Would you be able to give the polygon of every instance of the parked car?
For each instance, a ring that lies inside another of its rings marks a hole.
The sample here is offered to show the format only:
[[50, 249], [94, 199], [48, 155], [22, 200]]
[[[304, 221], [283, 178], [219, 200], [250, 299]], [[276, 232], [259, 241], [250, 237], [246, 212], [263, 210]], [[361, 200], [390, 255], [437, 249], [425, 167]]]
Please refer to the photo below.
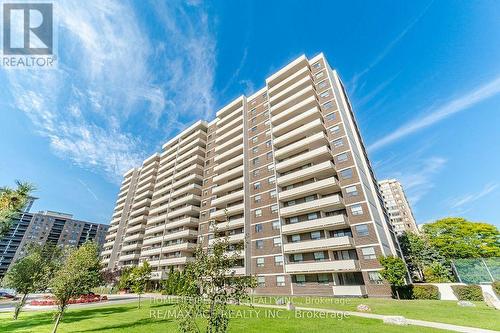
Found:
[[0, 298], [14, 299], [15, 297], [15, 296], [6, 292], [2, 291], [0, 291]]

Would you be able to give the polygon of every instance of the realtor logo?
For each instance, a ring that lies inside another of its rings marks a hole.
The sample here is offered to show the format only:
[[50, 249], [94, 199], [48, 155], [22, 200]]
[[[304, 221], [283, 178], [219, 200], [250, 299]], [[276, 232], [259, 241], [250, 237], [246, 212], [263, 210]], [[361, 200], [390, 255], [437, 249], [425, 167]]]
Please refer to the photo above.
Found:
[[36, 67], [34, 68], [47, 67], [54, 67], [54, 63], [56, 59], [54, 52], [55, 49], [53, 3], [27, 2], [10, 2], [8, 3], [3, 3], [2, 10], [2, 40], [3, 55], [1, 63], [3, 67], [15, 68]]

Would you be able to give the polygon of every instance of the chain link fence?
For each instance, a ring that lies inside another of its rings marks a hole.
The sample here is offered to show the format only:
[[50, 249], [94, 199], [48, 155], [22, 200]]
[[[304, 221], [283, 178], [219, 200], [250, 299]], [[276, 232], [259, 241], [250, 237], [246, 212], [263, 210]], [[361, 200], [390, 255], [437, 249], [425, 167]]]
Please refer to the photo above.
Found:
[[500, 257], [495, 257], [491, 258], [460, 259], [452, 260], [452, 266], [455, 274], [459, 282], [469, 284], [482, 284], [491, 283], [495, 281], [500, 281]]

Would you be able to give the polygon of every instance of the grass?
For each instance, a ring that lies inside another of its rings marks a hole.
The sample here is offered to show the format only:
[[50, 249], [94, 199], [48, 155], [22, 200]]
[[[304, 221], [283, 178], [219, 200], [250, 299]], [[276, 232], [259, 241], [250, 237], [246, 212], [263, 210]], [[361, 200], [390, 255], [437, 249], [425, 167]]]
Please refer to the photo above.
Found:
[[[364, 299], [360, 298], [336, 298], [304, 297], [293, 297], [292, 302], [297, 306], [315, 308], [333, 309], [344, 311], [356, 311], [357, 305], [362, 304], [370, 305], [371, 313], [391, 315], [401, 315], [411, 319], [415, 319], [488, 329], [500, 331], [500, 318], [499, 311], [492, 308], [487, 307], [484, 302], [473, 302], [477, 307], [462, 307], [458, 306], [456, 301], [420, 300], [401, 300], [369, 298]], [[275, 304], [276, 297], [262, 297], [255, 299], [255, 303], [268, 304]]]
[[[234, 318], [230, 321], [229, 332], [260, 333], [264, 332], [307, 333], [338, 332], [384, 332], [391, 333], [395, 332], [416, 333], [446, 332], [444, 331], [420, 327], [408, 326], [403, 328], [384, 324], [379, 320], [355, 317], [340, 318], [332, 316], [325, 318], [297, 318], [294, 312], [259, 308], [239, 307], [234, 307]], [[119, 304], [104, 307], [82, 308], [69, 309], [65, 315], [58, 331], [75, 333], [90, 332], [177, 332], [177, 324], [172, 316], [165, 315], [168, 310], [172, 311], [176, 308], [170, 304], [153, 304], [145, 301], [141, 309], [137, 309], [137, 303]], [[0, 332], [34, 332], [38, 333], [51, 332], [52, 324], [52, 311], [42, 312], [23, 312], [17, 321], [11, 320], [11, 313], [0, 313]], [[303, 316], [307, 316], [307, 313], [299, 312]]]

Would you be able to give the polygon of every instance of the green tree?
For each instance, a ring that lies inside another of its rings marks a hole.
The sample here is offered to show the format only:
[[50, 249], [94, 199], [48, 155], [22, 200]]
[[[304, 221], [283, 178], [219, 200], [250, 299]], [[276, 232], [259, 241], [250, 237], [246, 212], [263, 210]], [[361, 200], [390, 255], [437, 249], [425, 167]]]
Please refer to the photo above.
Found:
[[396, 293], [398, 299], [400, 299], [398, 288], [406, 285], [406, 276], [407, 274], [406, 265], [403, 259], [395, 256], [389, 256], [385, 257], [380, 257], [379, 261], [383, 268], [380, 272], [380, 275], [392, 286], [393, 286]]
[[118, 284], [118, 289], [121, 290], [129, 291], [131, 288], [131, 282], [130, 275], [134, 267], [133, 267], [127, 266], [129, 267], [124, 267], [121, 271]]
[[0, 238], [8, 233], [14, 219], [20, 214], [27, 204], [30, 194], [35, 190], [35, 186], [29, 183], [16, 180], [16, 189], [5, 187], [0, 187]]
[[449, 217], [437, 221], [423, 226], [423, 232], [428, 239], [430, 244], [438, 250], [442, 255], [448, 259], [468, 258], [489, 257], [496, 257], [500, 256], [500, 234], [496, 226], [490, 224], [467, 221], [465, 218]]
[[55, 318], [55, 324], [52, 332], [55, 333], [62, 319], [64, 313], [71, 299], [90, 292], [92, 288], [99, 286], [103, 281], [99, 253], [99, 248], [97, 244], [92, 242], [87, 242], [77, 249], [72, 248], [69, 252], [61, 268], [55, 274], [49, 285], [51, 288], [58, 305], [58, 309]]
[[50, 280], [60, 265], [62, 256], [62, 249], [51, 244], [40, 245], [33, 242], [27, 246], [25, 255], [18, 260], [10, 267], [5, 276], [3, 282], [4, 287], [15, 289], [17, 293], [22, 294], [20, 301], [16, 304], [13, 318], [16, 320], [26, 301], [28, 295], [39, 290], [45, 290]]
[[141, 266], [137, 266], [132, 269], [129, 276], [131, 288], [134, 293], [138, 294], [139, 300], [138, 308], [142, 307], [141, 306], [141, 296], [145, 291], [147, 284], [150, 279], [152, 269], [149, 263], [146, 260]]
[[452, 281], [448, 268], [444, 266], [439, 262], [434, 262], [429, 265], [424, 267], [424, 272], [426, 280], [426, 282], [441, 283], [451, 282]]
[[425, 236], [410, 232], [404, 232], [398, 239], [402, 252], [410, 273], [413, 279], [419, 281], [426, 281], [425, 268], [430, 266], [435, 263], [439, 263], [442, 267], [446, 269], [448, 273], [448, 279], [451, 279], [452, 274], [451, 271], [451, 267], [447, 259], [439, 253], [439, 251], [431, 245]]
[[206, 321], [206, 333], [222, 333], [227, 332], [230, 315], [228, 304], [233, 303], [237, 304], [244, 300], [248, 299], [248, 289], [256, 286], [255, 278], [251, 276], [236, 276], [233, 268], [239, 264], [240, 259], [236, 253], [229, 254], [230, 251], [243, 249], [243, 244], [231, 245], [227, 237], [215, 238], [208, 248], [203, 248], [201, 243], [195, 252], [195, 259], [185, 267], [182, 292], [183, 296], [178, 304], [178, 311], [184, 315], [178, 317], [180, 332], [202, 332], [197, 323], [200, 317]]

